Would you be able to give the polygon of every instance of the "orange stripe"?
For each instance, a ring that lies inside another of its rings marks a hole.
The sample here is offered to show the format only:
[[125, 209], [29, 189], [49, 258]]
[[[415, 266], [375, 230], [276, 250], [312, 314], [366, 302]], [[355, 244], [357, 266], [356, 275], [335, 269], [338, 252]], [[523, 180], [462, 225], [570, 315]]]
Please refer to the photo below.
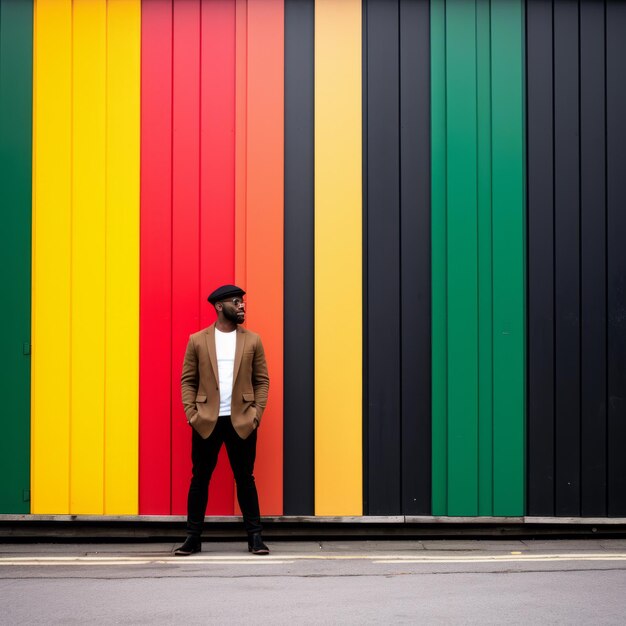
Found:
[[[259, 434], [255, 475], [258, 486], [262, 515], [282, 515], [283, 501], [283, 259], [283, 174], [284, 10], [283, 3], [264, 0], [249, 0], [247, 4], [247, 59], [246, 166], [245, 262], [245, 287], [248, 293], [247, 327], [260, 334], [265, 348], [270, 376], [270, 397]], [[237, 69], [242, 69], [241, 58]], [[238, 47], [244, 44], [239, 40]]]

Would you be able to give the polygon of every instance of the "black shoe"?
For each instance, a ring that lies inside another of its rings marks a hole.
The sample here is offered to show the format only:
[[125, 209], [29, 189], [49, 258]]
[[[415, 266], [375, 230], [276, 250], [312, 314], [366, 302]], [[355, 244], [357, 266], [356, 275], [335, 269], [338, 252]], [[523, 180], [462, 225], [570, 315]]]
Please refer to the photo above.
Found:
[[186, 539], [184, 543], [174, 551], [174, 556], [188, 556], [192, 554], [197, 553], [201, 551], [201, 542], [199, 538], [189, 535]]
[[256, 555], [265, 555], [269, 554], [269, 550], [267, 546], [263, 543], [262, 537], [260, 531], [259, 533], [255, 533], [249, 536], [248, 543], [248, 550]]

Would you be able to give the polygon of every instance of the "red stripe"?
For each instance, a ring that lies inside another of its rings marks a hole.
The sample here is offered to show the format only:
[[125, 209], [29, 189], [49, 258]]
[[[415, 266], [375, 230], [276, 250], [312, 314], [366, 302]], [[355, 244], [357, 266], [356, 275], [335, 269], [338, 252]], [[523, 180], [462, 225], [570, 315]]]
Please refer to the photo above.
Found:
[[[140, 398], [140, 513], [184, 515], [191, 472], [190, 445], [191, 434], [181, 405], [180, 376], [188, 335], [210, 324], [216, 316], [205, 295], [220, 284], [234, 281], [234, 3], [225, 0], [220, 2], [149, 0], [142, 5], [142, 118], [141, 309]], [[233, 514], [234, 505], [233, 477], [223, 450], [211, 483], [208, 514]]]
[[200, 5], [199, 0], [185, 0], [185, 2], [174, 2], [173, 35], [173, 84], [172, 197], [172, 369], [171, 375], [172, 397], [172, 514], [185, 514], [191, 472], [190, 451], [191, 433], [181, 404], [180, 377], [183, 358], [189, 335], [200, 329], [199, 285], [200, 277], [200, 208], [199, 204], [200, 176], [199, 170], [200, 150], [199, 132], [200, 120]]
[[139, 477], [139, 514], [163, 514], [170, 512], [170, 414], [171, 396], [170, 389], [171, 349], [170, 333], [171, 319], [171, 121], [171, 0], [150, 0], [142, 5], [141, 144], [141, 235], [140, 304]]
[[[205, 327], [215, 320], [214, 308], [206, 302], [206, 297], [217, 285], [234, 283], [235, 233], [235, 199], [234, 195], [235, 139], [235, 8], [233, 0], [203, 1], [201, 12], [202, 29], [201, 46], [201, 195], [201, 254], [200, 268], [201, 327]], [[213, 475], [209, 495], [208, 514], [232, 515], [234, 511], [234, 481], [225, 450], [222, 449], [218, 463]]]

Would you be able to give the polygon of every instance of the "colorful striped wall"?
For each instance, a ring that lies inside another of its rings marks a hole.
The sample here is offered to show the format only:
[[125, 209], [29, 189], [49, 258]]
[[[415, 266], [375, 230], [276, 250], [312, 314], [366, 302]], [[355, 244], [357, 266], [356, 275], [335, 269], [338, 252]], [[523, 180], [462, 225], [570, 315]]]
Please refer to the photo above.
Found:
[[[270, 398], [259, 439], [255, 472], [263, 515], [626, 516], [625, 421], [624, 224], [625, 62], [626, 1], [570, 0], [0, 0], [0, 198], [3, 220], [0, 270], [6, 297], [1, 319], [0, 513], [131, 515], [184, 515], [190, 472], [190, 434], [180, 402], [180, 373], [187, 336], [215, 320], [206, 296], [217, 284], [235, 282], [248, 291], [248, 326], [263, 336], [271, 379]], [[208, 515], [238, 514], [232, 474], [223, 452], [210, 487]]]

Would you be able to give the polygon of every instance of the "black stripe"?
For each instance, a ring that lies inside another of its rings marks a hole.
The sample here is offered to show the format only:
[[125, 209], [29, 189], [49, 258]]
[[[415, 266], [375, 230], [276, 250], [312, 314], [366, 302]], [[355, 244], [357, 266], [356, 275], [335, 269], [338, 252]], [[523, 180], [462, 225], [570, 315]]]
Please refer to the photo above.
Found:
[[527, 15], [528, 208], [529, 222], [528, 275], [529, 279], [528, 422], [528, 514], [533, 515], [617, 516], [626, 515], [626, 456], [623, 452], [626, 430], [626, 256], [623, 242], [626, 237], [626, 177], [623, 170], [626, 159], [626, 86], [623, 77], [626, 66], [626, 4], [622, 2], [577, 2], [529, 0]]
[[402, 497], [402, 513], [408, 515], [429, 515], [431, 511], [431, 240], [430, 198], [431, 176], [430, 132], [430, 13], [428, 0], [400, 0], [400, 223], [401, 327]]
[[554, 515], [554, 309], [553, 140], [553, 100], [552, 3], [531, 1], [527, 6], [527, 137], [528, 233], [528, 344], [527, 365], [528, 369], [527, 508], [529, 515]]
[[607, 150], [608, 248], [608, 511], [610, 516], [626, 516], [626, 455], [624, 448], [626, 441], [626, 216], [626, 84], [624, 78], [626, 66], [626, 4], [622, 2], [608, 2], [606, 19], [607, 109]]
[[365, 381], [368, 387], [368, 403], [365, 414], [368, 427], [368, 464], [363, 468], [368, 477], [368, 510], [370, 515], [401, 514], [401, 456], [400, 351], [401, 296], [400, 291], [400, 170], [399, 121], [399, 8], [397, 0], [368, 0], [366, 21], [367, 83], [367, 180], [364, 188], [367, 199], [367, 338], [368, 372]]
[[554, 6], [554, 175], [555, 271], [555, 318], [556, 322], [555, 347], [556, 380], [555, 389], [556, 467], [555, 515], [580, 515], [580, 305], [579, 160], [579, 149], [578, 12], [577, 2], [556, 2]]
[[314, 0], [285, 0], [285, 104], [284, 273], [284, 513], [288, 515], [314, 515]]
[[580, 6], [580, 88], [581, 188], [581, 430], [581, 515], [586, 516], [602, 516], [607, 514], [606, 491], [606, 293], [606, 261], [605, 114], [604, 3], [596, 0], [584, 0]]

